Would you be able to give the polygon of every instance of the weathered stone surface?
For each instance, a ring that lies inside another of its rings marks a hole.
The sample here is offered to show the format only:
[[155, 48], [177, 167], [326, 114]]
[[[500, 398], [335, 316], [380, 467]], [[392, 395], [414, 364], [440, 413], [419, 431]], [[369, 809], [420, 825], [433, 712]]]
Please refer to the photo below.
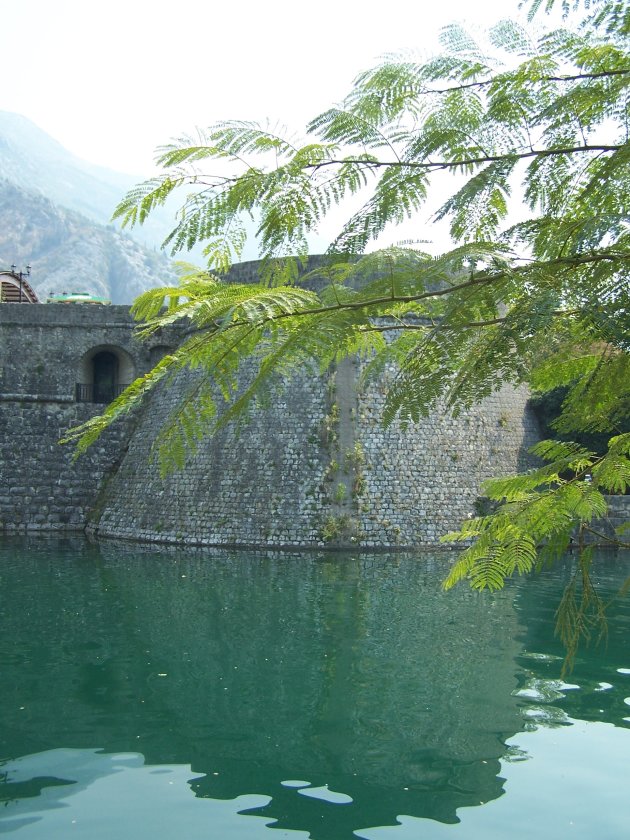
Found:
[[95, 408], [84, 404], [64, 405], [62, 412], [54, 402], [20, 403], [1, 401], [0, 406], [0, 482], [2, 497], [0, 504], [0, 530], [21, 531], [32, 529], [43, 530], [81, 530], [94, 510], [99, 490], [107, 476], [119, 461], [128, 429], [125, 425], [111, 430], [98, 450], [73, 463], [71, 449], [56, 444], [60, 435], [71, 426], [88, 419], [96, 413]]
[[343, 417], [335, 381], [306, 373], [288, 385], [285, 397], [264, 412], [257, 412], [238, 438], [228, 428], [207, 442], [189, 459], [186, 469], [162, 479], [148, 457], [151, 441], [174, 406], [183, 382], [176, 383], [169, 391], [155, 396], [131, 442], [124, 460], [105, 490], [97, 534], [204, 544], [301, 545], [315, 548], [325, 545], [359, 545], [375, 548], [434, 545], [444, 533], [473, 513], [481, 481], [488, 476], [517, 470], [527, 463], [526, 448], [536, 440], [537, 428], [526, 407], [526, 391], [506, 388], [458, 420], [440, 412], [404, 431], [395, 425], [384, 431], [379, 421], [384, 396], [379, 386], [358, 395], [355, 382], [360, 370], [355, 366], [351, 377], [343, 376], [346, 402], [357, 405], [357, 418]]
[[[269, 409], [257, 409], [238, 437], [231, 427], [202, 442], [184, 470], [162, 479], [149, 453], [156, 434], [198, 372], [187, 373], [157, 392], [133, 419], [114, 427], [84, 456], [73, 462], [71, 450], [56, 443], [68, 428], [91, 418], [101, 407], [75, 401], [75, 384], [85, 372], [85, 358], [96, 349], [113, 349], [123, 355], [134, 376], [151, 368], [157, 350], [178, 341], [176, 333], [154, 337], [151, 345], [141, 345], [134, 339], [133, 322], [126, 307], [1, 304], [0, 309], [0, 529], [72, 531], [87, 528], [98, 535], [141, 540], [206, 545], [337, 547], [356, 546], [378, 549], [438, 544], [440, 536], [474, 513], [483, 478], [520, 469], [528, 464], [526, 450], [538, 437], [525, 390], [506, 387], [457, 419], [440, 410], [404, 431], [395, 424], [384, 430], [380, 422], [385, 393], [382, 381], [360, 392], [357, 385], [360, 369], [357, 360], [345, 360], [337, 370], [323, 376], [305, 370]], [[615, 519], [623, 519], [623, 501], [615, 501]]]
[[0, 506], [0, 528], [6, 530], [81, 530], [94, 510], [101, 486], [120, 460], [129, 432], [129, 423], [113, 429], [85, 456], [73, 462], [71, 447], [59, 445], [58, 441], [70, 427], [86, 421], [103, 407], [75, 401], [75, 388], [82, 376], [82, 363], [86, 355], [97, 349], [117, 348], [135, 362], [128, 375], [140, 373], [149, 368], [151, 348], [140, 345], [134, 338], [133, 322], [128, 307], [0, 304], [0, 492], [6, 501]]

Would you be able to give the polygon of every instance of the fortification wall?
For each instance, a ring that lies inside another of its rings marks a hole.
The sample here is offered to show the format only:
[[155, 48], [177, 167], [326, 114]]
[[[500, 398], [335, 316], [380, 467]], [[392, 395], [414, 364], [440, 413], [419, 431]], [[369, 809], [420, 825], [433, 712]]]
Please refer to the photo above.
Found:
[[103, 406], [76, 400], [76, 383], [86, 376], [96, 352], [116, 353], [123, 376], [139, 375], [152, 367], [160, 353], [180, 340], [176, 330], [153, 338], [149, 346], [136, 342], [128, 307], [1, 304], [0, 309], [0, 530], [88, 530], [100, 536], [201, 545], [411, 547], [436, 544], [440, 536], [474, 513], [481, 482], [488, 476], [516, 471], [527, 465], [527, 449], [537, 438], [536, 422], [527, 407], [527, 391], [507, 387], [456, 419], [442, 410], [403, 431], [397, 424], [383, 430], [381, 416], [388, 374], [365, 390], [359, 390], [360, 362], [349, 358], [325, 376], [304, 370], [269, 409], [257, 409], [239, 435], [230, 427], [203, 441], [183, 471], [162, 478], [150, 456], [152, 443], [161, 426], [200, 373], [190, 371], [156, 392], [141, 410], [124, 423], [112, 428], [88, 453], [73, 462], [71, 449], [56, 443], [69, 428], [94, 416]]
[[[69, 428], [94, 416], [103, 406], [76, 401], [76, 383], [85, 378], [95, 352], [115, 352], [121, 360], [121, 373], [128, 380], [150, 368], [161, 345], [174, 346], [177, 333], [154, 337], [150, 346], [136, 342], [128, 307], [7, 305], [0, 305], [0, 523], [5, 530], [78, 530], [86, 527], [103, 536], [185, 543], [259, 545], [361, 545], [378, 548], [436, 543], [440, 535], [473, 511], [483, 477], [518, 468], [537, 431], [526, 409], [526, 392], [506, 389], [457, 421], [440, 412], [403, 432], [397, 425], [383, 431], [380, 422], [385, 383], [381, 382], [361, 394], [357, 388], [358, 362], [349, 359], [328, 375], [305, 371], [270, 409], [255, 410], [248, 426], [238, 435], [230, 427], [202, 443], [185, 470], [162, 479], [149, 454], [156, 433], [199, 373], [188, 373], [154, 395], [145, 408], [129, 421], [113, 428], [88, 453], [73, 462], [71, 450], [56, 443]], [[251, 279], [252, 265], [245, 265], [238, 279]]]
[[95, 407], [44, 399], [33, 401], [0, 401], [0, 531], [82, 531], [96, 507], [99, 493], [108, 476], [116, 469], [127, 441], [128, 425], [124, 424], [108, 432], [85, 457], [75, 462], [70, 448], [56, 443], [70, 427], [86, 421], [96, 413]]
[[440, 536], [473, 512], [482, 479], [521, 468], [526, 461], [526, 448], [538, 438], [536, 424], [526, 407], [527, 392], [506, 388], [457, 420], [441, 411], [404, 431], [396, 424], [384, 431], [380, 422], [385, 386], [382, 382], [360, 394], [356, 384], [360, 372], [357, 360], [348, 360], [325, 377], [306, 372], [288, 385], [285, 393], [272, 407], [256, 411], [238, 437], [233, 429], [224, 429], [214, 438], [203, 442], [182, 471], [162, 478], [150, 457], [150, 442], [195, 377], [189, 374], [154, 396], [130, 440], [127, 454], [103, 494], [98, 521], [91, 526], [97, 535], [211, 545], [224, 544], [316, 547], [357, 545], [372, 548], [435, 545]]
[[121, 357], [121, 373], [130, 379], [150, 368], [153, 347], [139, 344], [134, 338], [133, 323], [128, 307], [120, 306], [0, 304], [0, 530], [15, 531], [34, 530], [82, 531], [97, 507], [99, 492], [122, 458], [132, 425], [130, 421], [113, 428], [81, 459], [74, 461], [72, 449], [57, 442], [70, 428], [86, 421], [101, 411], [102, 405], [76, 401], [76, 385], [85, 375], [89, 359], [99, 351], [113, 351]]

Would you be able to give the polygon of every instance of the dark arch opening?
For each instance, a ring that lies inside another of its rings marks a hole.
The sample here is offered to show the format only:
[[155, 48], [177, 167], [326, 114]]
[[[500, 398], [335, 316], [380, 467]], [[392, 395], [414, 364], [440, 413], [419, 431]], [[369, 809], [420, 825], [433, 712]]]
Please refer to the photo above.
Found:
[[122, 348], [111, 345], [101, 345], [86, 352], [81, 359], [77, 370], [76, 397], [77, 401], [106, 404], [118, 397], [135, 378], [135, 367], [133, 359], [127, 351]]
[[118, 358], [114, 353], [107, 351], [96, 353], [92, 360], [93, 372], [93, 401], [97, 403], [109, 403], [118, 395], [119, 375], [119, 362]]

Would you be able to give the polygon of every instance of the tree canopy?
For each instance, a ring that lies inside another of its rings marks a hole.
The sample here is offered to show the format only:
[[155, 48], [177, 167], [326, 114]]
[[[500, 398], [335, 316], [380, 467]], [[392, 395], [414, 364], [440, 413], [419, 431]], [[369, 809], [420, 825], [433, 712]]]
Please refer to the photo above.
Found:
[[[144, 335], [185, 317], [195, 326], [186, 342], [105, 411], [70, 435], [84, 450], [106, 425], [135, 406], [156, 383], [193, 364], [209, 371], [162, 432], [156, 446], [164, 470], [182, 463], [184, 450], [217, 425], [243, 418], [253, 400], [273, 394], [291, 372], [312, 361], [324, 368], [347, 353], [368, 357], [367, 377], [376, 377], [393, 362], [398, 372], [388, 392], [383, 422], [409, 424], [441, 403], [458, 413], [506, 382], [526, 383], [538, 393], [561, 387], [568, 389], [556, 426], [565, 438], [573, 431], [607, 432], [611, 437], [604, 455], [567, 440], [542, 442], [535, 451], [544, 465], [528, 474], [488, 481], [484, 492], [499, 505], [492, 514], [467, 521], [453, 538], [468, 544], [446, 584], [468, 577], [474, 587], [497, 587], [513, 572], [524, 572], [567, 548], [576, 525], [581, 535], [606, 511], [605, 493], [625, 492], [630, 482], [630, 434], [618, 434], [620, 421], [630, 412], [629, 296], [630, 8], [625, 0], [604, 0], [576, 5], [580, 16], [544, 32], [509, 21], [498, 22], [482, 45], [456, 24], [443, 30], [443, 53], [423, 62], [393, 56], [359, 76], [344, 101], [312, 119], [303, 138], [251, 122], [223, 122], [159, 150], [160, 175], [131, 190], [114, 213], [126, 225], [140, 224], [174, 193], [183, 197], [177, 224], [165, 243], [174, 253], [204, 242], [208, 269], [185, 271], [178, 286], [147, 291], [133, 305]], [[436, 258], [412, 244], [366, 253], [383, 232], [416, 215], [434, 192], [436, 179], [456, 175], [454, 188], [434, 216], [448, 221], [455, 246]], [[333, 207], [354, 208], [330, 245], [326, 262], [296, 282], [311, 236]], [[248, 218], [255, 222], [264, 263], [258, 284], [227, 284], [221, 276], [242, 253]], [[245, 389], [238, 390], [238, 372], [245, 359], [257, 371]], [[305, 281], [317, 278], [324, 287], [317, 293]], [[217, 413], [217, 390], [229, 405]], [[544, 0], [531, 0], [532, 16]]]

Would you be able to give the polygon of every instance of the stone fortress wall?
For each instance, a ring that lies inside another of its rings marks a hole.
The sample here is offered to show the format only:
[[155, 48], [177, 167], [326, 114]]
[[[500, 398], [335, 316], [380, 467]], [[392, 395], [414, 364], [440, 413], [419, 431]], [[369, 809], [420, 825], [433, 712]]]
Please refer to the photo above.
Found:
[[[56, 443], [67, 429], [97, 414], [102, 406], [76, 400], [76, 383], [89, 382], [98, 353], [115, 354], [121, 382], [146, 371], [178, 340], [176, 332], [152, 338], [150, 345], [137, 342], [127, 306], [1, 304], [0, 309], [0, 530], [88, 531], [103, 536], [199, 545], [409, 547], [436, 545], [440, 536], [474, 513], [483, 478], [515, 471], [528, 464], [526, 451], [537, 439], [536, 421], [527, 406], [527, 391], [507, 387], [456, 419], [440, 411], [403, 431], [395, 424], [385, 431], [380, 422], [385, 382], [375, 383], [363, 392], [358, 388], [359, 362], [350, 358], [325, 375], [306, 372], [288, 385], [282, 396], [268, 409], [254, 411], [251, 421], [238, 435], [230, 427], [203, 442], [184, 470], [163, 478], [149, 456], [154, 436], [196, 373], [188, 373], [158, 392], [130, 419], [113, 427], [88, 453], [73, 462], [71, 448]], [[236, 268], [241, 281], [256, 271], [252, 264]]]
[[139, 345], [133, 338], [133, 322], [126, 306], [101, 307], [85, 305], [26, 305], [0, 303], [0, 529], [9, 531], [38, 530], [72, 531], [82, 530], [93, 513], [101, 487], [121, 459], [130, 431], [129, 423], [124, 423], [108, 432], [83, 459], [73, 461], [71, 448], [57, 444], [69, 428], [88, 420], [102, 409], [102, 405], [76, 401], [76, 384], [85, 380], [94, 354], [114, 350], [121, 360], [121, 376], [130, 381], [136, 374], [151, 368], [151, 348]]

